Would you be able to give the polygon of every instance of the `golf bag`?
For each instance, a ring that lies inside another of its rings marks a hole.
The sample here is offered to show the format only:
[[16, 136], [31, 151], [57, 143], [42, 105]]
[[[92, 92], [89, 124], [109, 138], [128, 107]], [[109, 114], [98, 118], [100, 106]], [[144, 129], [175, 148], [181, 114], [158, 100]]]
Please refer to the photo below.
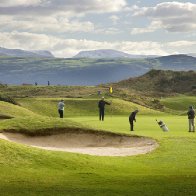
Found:
[[164, 122], [160, 120], [161, 121], [158, 121], [156, 120], [161, 129], [165, 132], [169, 131], [168, 127], [166, 126]]

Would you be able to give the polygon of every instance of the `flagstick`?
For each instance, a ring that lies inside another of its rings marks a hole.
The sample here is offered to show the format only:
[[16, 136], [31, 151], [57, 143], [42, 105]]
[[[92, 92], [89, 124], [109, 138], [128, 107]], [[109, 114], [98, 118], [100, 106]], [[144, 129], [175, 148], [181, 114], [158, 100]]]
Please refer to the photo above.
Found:
[[[113, 92], [113, 89], [111, 85], [109, 88], [109, 92], [112, 99], [112, 96], [111, 96]], [[111, 119], [113, 116], [113, 109], [112, 104], [113, 106], [112, 101], [111, 99], [111, 101]]]
[[112, 101], [111, 102], [111, 119], [113, 116], [113, 112]]

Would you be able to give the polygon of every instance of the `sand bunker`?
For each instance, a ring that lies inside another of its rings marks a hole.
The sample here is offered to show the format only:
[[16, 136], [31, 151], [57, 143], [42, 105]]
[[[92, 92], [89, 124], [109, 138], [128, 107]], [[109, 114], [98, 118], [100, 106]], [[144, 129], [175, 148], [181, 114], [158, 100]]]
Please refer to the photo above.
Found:
[[3, 139], [14, 142], [24, 144], [31, 146], [36, 147], [47, 150], [71, 152], [85, 154], [100, 156], [129, 156], [141, 154], [145, 154], [155, 149], [158, 145], [155, 140], [148, 138], [144, 137], [130, 136], [123, 135], [107, 132], [102, 132], [96, 131], [91, 132], [79, 131], [69, 131], [64, 133], [55, 135], [43, 136], [29, 136], [17, 133], [0, 133], [0, 138]]

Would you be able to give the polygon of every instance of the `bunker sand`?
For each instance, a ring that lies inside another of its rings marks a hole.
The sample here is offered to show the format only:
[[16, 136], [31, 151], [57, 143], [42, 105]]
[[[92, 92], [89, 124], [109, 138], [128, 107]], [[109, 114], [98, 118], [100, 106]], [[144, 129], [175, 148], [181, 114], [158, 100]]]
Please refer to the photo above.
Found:
[[112, 133], [108, 132], [94, 131], [90, 132], [80, 131], [70, 131], [63, 133], [54, 135], [38, 136], [31, 136], [25, 135], [18, 133], [12, 133], [6, 132], [0, 133], [0, 138], [8, 141], [22, 144], [47, 150], [57, 151], [61, 151], [84, 154], [100, 156], [130, 156], [149, 153], [158, 147], [158, 145], [155, 140], [145, 137], [133, 136], [129, 136]]

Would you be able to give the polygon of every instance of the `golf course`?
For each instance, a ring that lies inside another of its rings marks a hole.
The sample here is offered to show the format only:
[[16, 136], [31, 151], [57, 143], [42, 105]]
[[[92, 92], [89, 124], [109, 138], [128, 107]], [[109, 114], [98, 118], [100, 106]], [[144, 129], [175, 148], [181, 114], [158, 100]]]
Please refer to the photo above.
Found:
[[0, 0], [0, 196], [196, 196], [196, 0], [154, 0], [148, 1], [134, 0]]
[[[188, 95], [178, 95], [170, 97], [161, 98], [160, 103], [164, 106], [165, 110], [163, 111], [143, 106], [138, 104], [105, 94], [105, 99], [111, 102], [111, 106], [106, 106], [105, 117], [105, 121], [99, 121], [97, 104], [100, 98], [96, 93], [96, 88], [90, 90], [95, 91], [94, 95], [87, 93], [88, 95], [80, 97], [64, 98], [65, 107], [63, 120], [59, 118], [57, 110], [57, 104], [62, 98], [54, 95], [50, 96], [40, 96], [32, 93], [32, 96], [21, 96], [35, 91], [35, 87], [12, 86], [3, 88], [2, 89], [6, 95], [18, 92], [14, 100], [18, 104], [14, 104], [9, 101], [0, 101], [0, 128], [1, 132], [0, 147], [0, 187], [1, 195], [172, 195], [196, 195], [196, 155], [195, 151], [196, 147], [196, 134], [188, 132], [188, 122], [186, 113], [188, 106], [196, 104], [196, 97]], [[39, 138], [39, 143], [50, 140], [45, 138], [53, 137], [52, 145], [59, 142], [68, 141], [71, 136], [71, 144], [65, 147], [69, 148], [72, 143], [75, 148], [83, 148], [83, 152], [70, 152], [58, 150], [58, 146], [54, 146], [56, 150], [40, 148], [33, 143], [21, 143], [23, 137], [38, 140]], [[118, 141], [125, 142], [126, 150], [132, 151], [132, 148], [142, 148], [149, 145], [155, 145], [152, 149], [143, 153], [137, 153], [130, 155], [121, 156], [120, 154], [115, 155], [114, 150], [123, 149], [123, 146], [117, 145]], [[130, 127], [128, 119], [129, 114], [136, 109], [139, 110], [133, 132], [130, 132]], [[96, 152], [96, 148], [105, 153], [97, 155], [90, 154], [84, 149], [89, 147], [82, 144], [90, 145]], [[170, 131], [164, 133], [155, 120], [162, 120], [168, 127]], [[50, 87], [40, 87], [42, 94]], [[110, 155], [111, 146], [113, 150]], [[17, 140], [17, 135], [21, 136]], [[129, 146], [127, 141], [130, 140]]]

